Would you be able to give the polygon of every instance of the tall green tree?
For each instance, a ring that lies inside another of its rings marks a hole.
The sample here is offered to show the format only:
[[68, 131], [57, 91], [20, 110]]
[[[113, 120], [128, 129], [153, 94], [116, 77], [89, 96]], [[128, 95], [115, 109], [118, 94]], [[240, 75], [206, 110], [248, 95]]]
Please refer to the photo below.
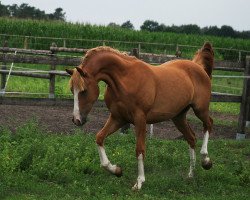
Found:
[[53, 20], [58, 20], [65, 21], [65, 14], [67, 13], [63, 12], [63, 9], [59, 7], [60, 8], [56, 8], [54, 13], [51, 15]]
[[50, 20], [60, 20], [65, 21], [65, 13], [62, 8], [56, 8], [54, 13], [48, 14], [41, 10], [32, 6], [27, 5], [29, 4], [24, 3], [19, 6], [17, 4], [9, 5], [4, 5], [0, 3], [0, 16], [5, 16], [9, 17], [22, 18], [41, 19]]
[[229, 37], [236, 37], [236, 32], [235, 31], [231, 26], [223, 25], [222, 27], [221, 25], [220, 36]]
[[120, 26], [123, 28], [124, 28], [128, 29], [133, 30], [134, 28], [133, 24], [129, 21], [131, 20], [129, 20], [125, 22]]
[[10, 11], [9, 13], [8, 7], [2, 4], [0, 0], [0, 17], [9, 16], [10, 15]]
[[180, 32], [188, 34], [200, 34], [201, 32], [201, 30], [199, 26], [195, 24], [186, 24], [188, 25], [184, 25], [180, 26]]
[[159, 30], [159, 23], [155, 21], [151, 20], [148, 20], [144, 21], [143, 25], [140, 27], [142, 31], [143, 30], [153, 32], [155, 32]]

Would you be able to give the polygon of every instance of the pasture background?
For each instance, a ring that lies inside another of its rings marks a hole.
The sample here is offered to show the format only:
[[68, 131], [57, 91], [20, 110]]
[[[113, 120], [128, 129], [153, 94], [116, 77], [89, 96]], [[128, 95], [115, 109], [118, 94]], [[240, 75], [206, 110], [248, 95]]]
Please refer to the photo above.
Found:
[[[137, 176], [137, 163], [134, 155], [135, 141], [132, 131], [127, 135], [114, 135], [107, 139], [107, 152], [112, 162], [120, 164], [124, 170], [124, 176], [119, 179], [107, 173], [99, 167], [99, 160], [93, 134], [85, 133], [77, 129], [71, 134], [56, 132], [48, 133], [39, 126], [38, 122], [25, 122], [21, 127], [13, 129], [0, 124], [0, 199], [142, 199], [248, 199], [250, 193], [249, 189], [250, 183], [250, 149], [249, 140], [243, 141], [236, 141], [224, 139], [209, 141], [209, 153], [214, 162], [214, 168], [209, 171], [201, 170], [200, 163], [199, 150], [202, 142], [198, 140], [196, 177], [192, 180], [186, 179], [189, 165], [188, 147], [185, 141], [179, 140], [170, 141], [155, 138], [147, 140], [147, 155], [145, 164], [146, 182], [141, 192], [132, 192], [131, 189]], [[174, 55], [178, 44], [185, 58], [191, 58], [196, 50], [201, 47], [204, 41], [209, 41], [216, 47], [242, 50], [240, 60], [244, 62], [244, 57], [250, 49], [250, 40], [223, 38], [218, 37], [169, 33], [153, 33], [85, 24], [12, 19], [0, 18], [0, 39], [3, 44], [7, 40], [9, 47], [48, 49], [54, 41], [59, 46], [89, 48], [105, 44], [128, 52], [133, 48], [140, 47], [142, 52], [149, 52], [169, 54]], [[45, 93], [40, 95], [28, 95], [32, 97], [48, 97], [48, 80], [10, 76], [7, 91], [17, 91], [34, 93], [38, 92]], [[241, 95], [243, 79], [213, 78], [213, 91]], [[214, 112], [222, 113], [226, 116], [233, 115], [233, 119], [239, 114], [240, 103], [211, 103], [210, 109]], [[67, 77], [56, 77], [56, 97], [63, 98], [68, 97], [72, 98], [69, 90]], [[216, 49], [216, 59], [239, 60], [239, 50], [230, 51], [222, 49]], [[237, 121], [229, 118], [219, 118], [215, 116], [215, 124], [231, 127], [237, 127]], [[48, 70], [50, 66], [40, 65], [14, 64], [14, 67], [33, 69]], [[214, 71], [213, 74], [220, 75], [242, 75], [242, 72], [232, 72]], [[99, 98], [102, 101], [105, 85], [102, 81], [100, 85], [101, 91]], [[189, 115], [190, 123], [198, 123], [195, 117]], [[57, 66], [57, 70], [64, 70], [65, 66]], [[65, 54], [61, 55], [82, 56], [81, 54]], [[6, 66], [10, 68], [10, 62]]]

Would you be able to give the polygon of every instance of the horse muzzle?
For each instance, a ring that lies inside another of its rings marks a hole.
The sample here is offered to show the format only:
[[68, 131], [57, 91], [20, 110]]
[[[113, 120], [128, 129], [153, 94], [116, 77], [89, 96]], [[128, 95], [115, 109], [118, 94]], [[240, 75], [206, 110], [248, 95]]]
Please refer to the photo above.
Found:
[[76, 126], [83, 126], [86, 122], [87, 121], [86, 118], [84, 118], [78, 119], [74, 117], [73, 116], [72, 121]]

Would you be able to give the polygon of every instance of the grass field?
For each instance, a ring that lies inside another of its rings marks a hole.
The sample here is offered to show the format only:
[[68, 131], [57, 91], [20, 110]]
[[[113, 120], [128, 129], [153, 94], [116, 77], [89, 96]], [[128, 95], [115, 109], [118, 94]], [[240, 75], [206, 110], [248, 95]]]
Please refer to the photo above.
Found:
[[[208, 171], [204, 171], [201, 167], [199, 154], [197, 157], [196, 175], [194, 179], [190, 180], [186, 178], [189, 166], [189, 162], [188, 145], [184, 141], [178, 140], [173, 141], [156, 139], [147, 139], [147, 152], [145, 164], [146, 181], [141, 191], [137, 192], [133, 192], [131, 188], [137, 176], [137, 163], [135, 157], [135, 140], [133, 134], [124, 135], [116, 134], [109, 137], [106, 141], [107, 153], [111, 161], [122, 166], [124, 174], [121, 178], [114, 177], [105, 171], [100, 167], [99, 157], [96, 148], [94, 135], [76, 131], [74, 135], [47, 134], [39, 129], [35, 122], [31, 122], [17, 129], [15, 135], [8, 130], [1, 127], [0, 132], [0, 199], [18, 200], [35, 199], [128, 199], [210, 199], [240, 200], [249, 199], [250, 192], [249, 188], [250, 184], [250, 141], [216, 140], [209, 141], [209, 153], [214, 162], [213, 168]], [[198, 141], [197, 155], [201, 146], [201, 141]]]

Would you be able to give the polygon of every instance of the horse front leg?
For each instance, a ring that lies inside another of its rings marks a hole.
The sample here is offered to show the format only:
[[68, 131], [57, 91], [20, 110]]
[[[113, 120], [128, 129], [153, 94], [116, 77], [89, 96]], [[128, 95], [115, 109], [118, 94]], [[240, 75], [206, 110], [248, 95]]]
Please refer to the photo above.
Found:
[[115, 165], [111, 164], [111, 163], [109, 160], [105, 151], [104, 144], [104, 139], [109, 135], [113, 133], [123, 126], [125, 124], [120, 121], [116, 120], [112, 115], [110, 115], [104, 127], [97, 133], [96, 137], [96, 141], [101, 164], [102, 167], [111, 173], [119, 177], [122, 175], [122, 169], [119, 167]]
[[144, 166], [145, 148], [146, 130], [146, 119], [144, 115], [139, 115], [137, 119], [135, 121], [136, 142], [136, 156], [138, 163], [138, 175], [137, 180], [135, 184], [132, 188], [134, 190], [140, 190], [142, 186], [142, 185], [145, 181]]

